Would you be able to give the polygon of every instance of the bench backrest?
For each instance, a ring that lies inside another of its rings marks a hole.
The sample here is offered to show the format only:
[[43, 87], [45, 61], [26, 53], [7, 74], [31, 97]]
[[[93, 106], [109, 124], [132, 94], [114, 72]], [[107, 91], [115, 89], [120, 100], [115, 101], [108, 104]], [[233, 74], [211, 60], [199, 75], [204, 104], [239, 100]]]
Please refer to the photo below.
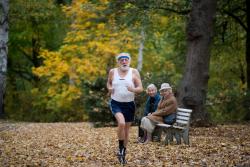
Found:
[[177, 112], [176, 119], [177, 126], [188, 127], [190, 123], [190, 121], [192, 110], [190, 109], [181, 108], [177, 108]]

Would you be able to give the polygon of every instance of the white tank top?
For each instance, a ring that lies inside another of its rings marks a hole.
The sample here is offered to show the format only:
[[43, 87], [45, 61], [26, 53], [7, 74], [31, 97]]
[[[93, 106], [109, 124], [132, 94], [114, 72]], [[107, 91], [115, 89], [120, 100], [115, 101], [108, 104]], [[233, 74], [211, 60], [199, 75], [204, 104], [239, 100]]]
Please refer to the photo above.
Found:
[[126, 76], [122, 78], [123, 77], [120, 77], [118, 73], [118, 69], [116, 67], [114, 70], [114, 74], [112, 84], [113, 90], [114, 88], [114, 92], [115, 93], [111, 94], [111, 98], [116, 101], [121, 102], [129, 102], [134, 101], [134, 97], [135, 97], [134, 93], [127, 90], [127, 86], [131, 86], [134, 87], [134, 84], [132, 78], [132, 68], [129, 68], [129, 70]]

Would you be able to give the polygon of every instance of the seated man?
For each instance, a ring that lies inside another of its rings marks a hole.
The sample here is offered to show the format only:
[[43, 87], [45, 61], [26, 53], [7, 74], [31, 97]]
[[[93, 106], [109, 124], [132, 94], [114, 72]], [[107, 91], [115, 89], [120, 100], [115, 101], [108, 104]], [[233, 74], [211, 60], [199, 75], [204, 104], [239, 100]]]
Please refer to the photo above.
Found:
[[[160, 96], [158, 92], [157, 94], [157, 88], [154, 84], [150, 84], [150, 86], [149, 84], [146, 90], [147, 95], [148, 93], [148, 97], [146, 103], [144, 112], [144, 116], [147, 116], [151, 114], [156, 111], [158, 104], [160, 100]], [[139, 121], [138, 137], [139, 135], [138, 140], [140, 142], [144, 142], [145, 140], [144, 136], [144, 132], [143, 129], [140, 128], [140, 123]]]
[[176, 116], [177, 105], [177, 101], [172, 92], [172, 89], [168, 83], [163, 83], [161, 86], [160, 92], [161, 96], [162, 96], [157, 108], [157, 110], [148, 116], [143, 117], [141, 123], [141, 128], [145, 130], [146, 131], [147, 139], [145, 142], [151, 141], [152, 139], [152, 132], [154, 131], [156, 124], [161, 123], [172, 124], [175, 122]]

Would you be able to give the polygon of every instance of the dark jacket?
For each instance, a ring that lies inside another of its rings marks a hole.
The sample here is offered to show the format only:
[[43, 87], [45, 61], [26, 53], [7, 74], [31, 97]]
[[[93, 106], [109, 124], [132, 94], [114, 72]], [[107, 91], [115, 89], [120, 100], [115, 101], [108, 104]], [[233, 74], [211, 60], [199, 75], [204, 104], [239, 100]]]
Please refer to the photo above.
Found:
[[161, 98], [158, 92], [154, 97], [150, 97], [150, 95], [147, 99], [144, 112], [144, 116], [147, 116], [150, 112], [150, 106], [151, 108], [150, 103], [150, 99], [153, 98], [155, 99], [153, 108], [153, 112], [155, 112], [157, 108], [159, 102]]

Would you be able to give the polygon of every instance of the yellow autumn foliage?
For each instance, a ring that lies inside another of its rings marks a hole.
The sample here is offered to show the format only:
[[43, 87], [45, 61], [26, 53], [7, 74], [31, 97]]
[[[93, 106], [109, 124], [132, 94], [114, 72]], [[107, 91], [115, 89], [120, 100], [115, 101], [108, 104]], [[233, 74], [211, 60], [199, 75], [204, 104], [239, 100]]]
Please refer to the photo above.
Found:
[[115, 16], [110, 16], [106, 22], [98, 22], [99, 17], [96, 11], [100, 12], [100, 11], [105, 9], [108, 1], [104, 0], [100, 1], [102, 3], [94, 4], [87, 0], [80, 0], [76, 1], [73, 1], [71, 6], [63, 6], [63, 10], [67, 17], [71, 18], [72, 22], [71, 26], [71, 30], [67, 33], [63, 44], [58, 51], [42, 50], [40, 57], [43, 58], [43, 66], [33, 69], [34, 74], [47, 80], [47, 96], [49, 101], [47, 107], [51, 109], [61, 107], [68, 107], [75, 100], [80, 98], [82, 94], [81, 87], [84, 82], [91, 82], [98, 78], [106, 75], [106, 70], [110, 60], [112, 60], [116, 54], [122, 51], [127, 51], [131, 52], [136, 51], [137, 46], [134, 41], [133, 35], [127, 30], [121, 30], [117, 27], [115, 25], [113, 18]]

